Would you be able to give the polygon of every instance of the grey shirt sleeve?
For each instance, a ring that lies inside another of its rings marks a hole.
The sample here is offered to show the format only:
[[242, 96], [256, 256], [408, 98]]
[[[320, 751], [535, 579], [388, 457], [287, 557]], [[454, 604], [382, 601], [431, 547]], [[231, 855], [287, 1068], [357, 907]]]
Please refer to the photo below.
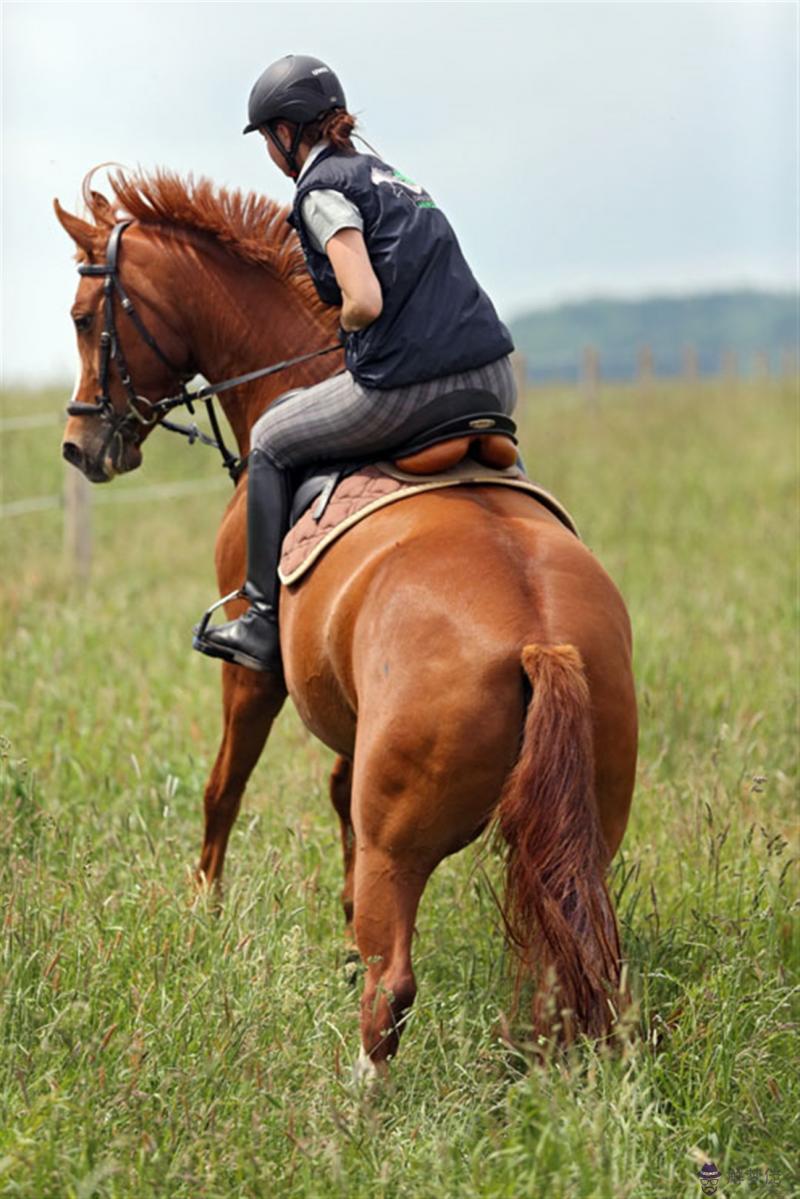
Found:
[[340, 192], [332, 189], [315, 189], [307, 194], [302, 204], [302, 217], [305, 228], [314, 247], [324, 254], [327, 243], [332, 236], [344, 228], [354, 228], [362, 232], [364, 227], [363, 219], [357, 206]]

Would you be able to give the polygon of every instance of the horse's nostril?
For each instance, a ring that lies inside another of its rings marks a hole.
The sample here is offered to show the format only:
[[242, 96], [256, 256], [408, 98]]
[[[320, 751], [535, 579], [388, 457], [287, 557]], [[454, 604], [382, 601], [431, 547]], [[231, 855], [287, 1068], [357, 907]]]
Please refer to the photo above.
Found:
[[78, 468], [82, 468], [84, 464], [84, 453], [75, 443], [69, 442], [64, 442], [62, 446], [62, 454], [65, 460]]

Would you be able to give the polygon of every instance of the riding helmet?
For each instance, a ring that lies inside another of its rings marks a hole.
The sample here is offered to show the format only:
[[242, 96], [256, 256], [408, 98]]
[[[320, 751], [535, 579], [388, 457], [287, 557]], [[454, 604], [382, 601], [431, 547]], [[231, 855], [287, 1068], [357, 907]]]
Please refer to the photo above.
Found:
[[242, 130], [245, 134], [256, 130], [279, 118], [300, 125], [313, 121], [334, 107], [347, 107], [344, 91], [335, 73], [319, 59], [304, 55], [287, 55], [272, 64], [262, 73], [251, 90], [248, 106], [248, 125]]

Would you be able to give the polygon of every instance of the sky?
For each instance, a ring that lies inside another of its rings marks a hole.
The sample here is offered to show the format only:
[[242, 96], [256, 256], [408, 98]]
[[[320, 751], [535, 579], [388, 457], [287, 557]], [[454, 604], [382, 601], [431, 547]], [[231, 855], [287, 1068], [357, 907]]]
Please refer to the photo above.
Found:
[[270, 61], [290, 52], [313, 54], [334, 67], [365, 135], [386, 160], [424, 184], [448, 215], [474, 271], [505, 319], [538, 306], [586, 295], [635, 295], [747, 285], [795, 287], [798, 265], [798, 15], [793, 3], [317, 3], [6, 3], [2, 4], [2, 168], [3, 378], [6, 383], [60, 381], [74, 375], [74, 337], [68, 315], [77, 281], [70, 242], [52, 214], [52, 198], [78, 212], [81, 179], [93, 165], [112, 160], [132, 168], [164, 166], [289, 202], [292, 186], [267, 160], [260, 138], [241, 136], [251, 84]]

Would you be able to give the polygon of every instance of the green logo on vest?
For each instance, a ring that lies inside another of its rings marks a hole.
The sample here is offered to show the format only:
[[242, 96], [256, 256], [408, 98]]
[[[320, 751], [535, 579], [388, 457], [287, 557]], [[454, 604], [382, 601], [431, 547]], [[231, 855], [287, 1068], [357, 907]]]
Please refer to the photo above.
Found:
[[403, 189], [403, 193], [398, 192], [397, 194], [405, 194], [410, 198], [415, 197], [412, 202], [419, 208], [437, 209], [436, 204], [422, 186], [399, 170], [392, 168], [391, 171], [374, 168], [371, 173], [372, 182], [376, 184], [387, 183], [391, 185], [398, 185]]

